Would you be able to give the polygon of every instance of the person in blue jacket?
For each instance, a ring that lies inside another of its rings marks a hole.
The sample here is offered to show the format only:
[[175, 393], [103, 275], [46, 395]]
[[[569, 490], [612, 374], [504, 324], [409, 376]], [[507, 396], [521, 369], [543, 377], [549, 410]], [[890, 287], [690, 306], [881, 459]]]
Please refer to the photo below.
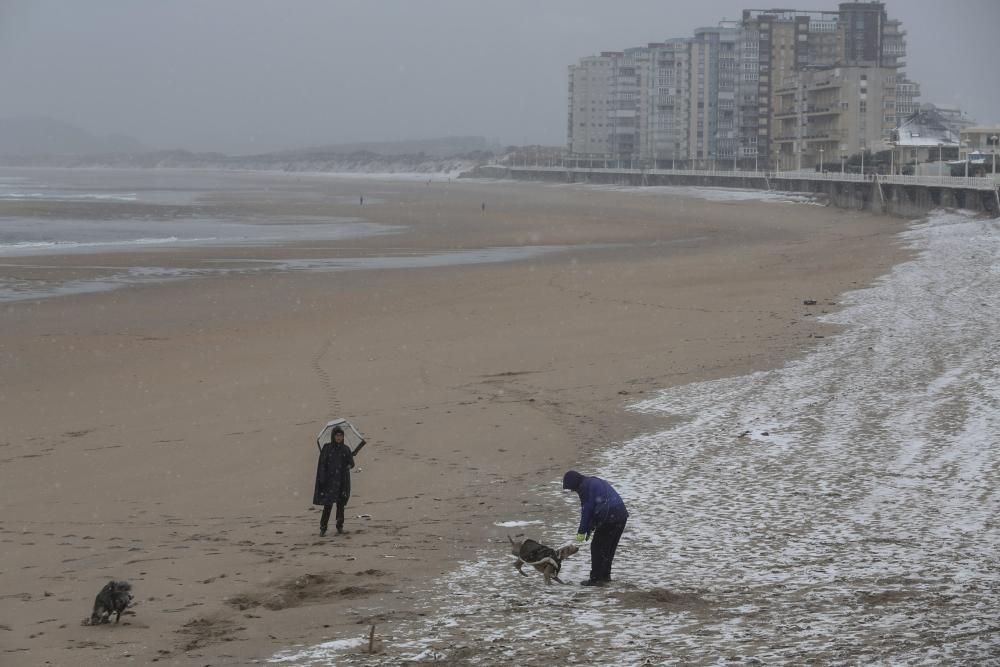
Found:
[[612, 564], [620, 538], [624, 530], [629, 514], [621, 497], [607, 481], [594, 476], [585, 476], [576, 471], [570, 470], [563, 476], [563, 489], [576, 491], [581, 501], [581, 519], [576, 537], [576, 542], [584, 542], [593, 532], [593, 539], [591, 543], [591, 568], [590, 577], [580, 583], [585, 586], [600, 586], [610, 581]]

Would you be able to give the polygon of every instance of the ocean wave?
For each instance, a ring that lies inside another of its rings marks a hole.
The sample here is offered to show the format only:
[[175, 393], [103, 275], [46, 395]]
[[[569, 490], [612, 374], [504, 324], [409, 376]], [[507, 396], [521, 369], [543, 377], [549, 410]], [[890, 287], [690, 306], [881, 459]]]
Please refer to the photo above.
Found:
[[103, 201], [117, 201], [130, 202], [138, 200], [138, 195], [134, 193], [124, 194], [68, 193], [33, 192], [15, 192], [11, 193], [0, 193], [0, 200], [33, 200], [56, 201], [86, 201], [90, 200]]
[[88, 249], [106, 247], [121, 247], [180, 243], [187, 243], [210, 242], [219, 240], [215, 237], [185, 238], [171, 236], [169, 237], [156, 237], [116, 240], [86, 242], [80, 241], [24, 241], [9, 243], [0, 243], [0, 256], [7, 250], [15, 251], [22, 250], [50, 249], [59, 250]]

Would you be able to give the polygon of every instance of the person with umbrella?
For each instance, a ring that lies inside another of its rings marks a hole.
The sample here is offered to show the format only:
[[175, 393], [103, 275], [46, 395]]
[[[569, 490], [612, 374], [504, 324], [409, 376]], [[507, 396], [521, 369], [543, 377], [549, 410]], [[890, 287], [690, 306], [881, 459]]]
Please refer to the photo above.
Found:
[[320, 536], [325, 536], [333, 506], [336, 505], [336, 529], [338, 534], [343, 533], [344, 513], [351, 491], [351, 470], [355, 464], [354, 457], [365, 443], [364, 439], [353, 452], [344, 441], [345, 434], [342, 428], [338, 425], [333, 427], [330, 441], [322, 446], [319, 457], [316, 476], [313, 504], [323, 506], [320, 522]]

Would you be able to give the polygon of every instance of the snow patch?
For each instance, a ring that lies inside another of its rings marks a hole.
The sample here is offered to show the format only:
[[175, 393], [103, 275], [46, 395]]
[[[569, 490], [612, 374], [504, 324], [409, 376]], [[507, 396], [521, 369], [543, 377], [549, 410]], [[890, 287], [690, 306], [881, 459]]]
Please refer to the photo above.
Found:
[[520, 527], [532, 525], [541, 525], [544, 523], [539, 520], [520, 520], [518, 521], [495, 522], [494, 525], [500, 527]]
[[[633, 514], [620, 544], [611, 587], [545, 586], [512, 573], [504, 549], [493, 545], [453, 572], [408, 593], [422, 605], [427, 617], [397, 625], [382, 657], [340, 654], [338, 664], [395, 664], [407, 657], [445, 654], [460, 646], [466, 664], [716, 664], [986, 664], [1000, 653], [995, 611], [1000, 605], [1000, 572], [995, 565], [1000, 546], [1000, 452], [995, 443], [1000, 424], [1000, 290], [1000, 221], [940, 212], [903, 235], [919, 256], [897, 267], [871, 287], [847, 294], [843, 310], [822, 319], [846, 327], [807, 356], [774, 370], [673, 388], [634, 405], [634, 410], [672, 416], [670, 429], [638, 437], [574, 467], [612, 480]], [[551, 535], [572, 534], [579, 509], [576, 497], [545, 483], [534, 494], [562, 518], [548, 523]], [[572, 581], [587, 574], [589, 560], [583, 552], [565, 561], [561, 578]], [[547, 632], [537, 633], [541, 606]]]

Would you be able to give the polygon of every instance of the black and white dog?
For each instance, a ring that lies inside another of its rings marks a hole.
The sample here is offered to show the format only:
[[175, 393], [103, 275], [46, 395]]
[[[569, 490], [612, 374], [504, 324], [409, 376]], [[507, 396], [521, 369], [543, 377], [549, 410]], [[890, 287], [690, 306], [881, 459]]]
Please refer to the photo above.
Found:
[[514, 565], [523, 576], [529, 576], [521, 569], [524, 564], [530, 565], [543, 574], [546, 584], [551, 584], [552, 579], [561, 584], [565, 583], [558, 576], [561, 569], [561, 563], [565, 558], [578, 552], [579, 548], [575, 545], [568, 545], [558, 549], [554, 549], [531, 539], [527, 539], [523, 541], [515, 541], [508, 534], [508, 539], [512, 545], [511, 553], [518, 558]]

